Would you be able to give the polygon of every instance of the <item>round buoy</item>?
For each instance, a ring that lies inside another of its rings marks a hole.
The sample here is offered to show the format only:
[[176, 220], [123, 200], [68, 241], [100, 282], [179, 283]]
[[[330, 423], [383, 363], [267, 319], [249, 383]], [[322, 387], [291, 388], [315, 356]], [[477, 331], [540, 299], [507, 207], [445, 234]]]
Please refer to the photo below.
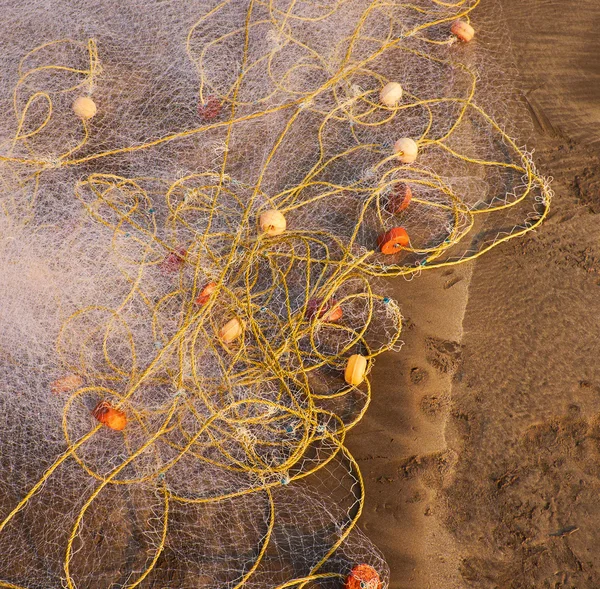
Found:
[[262, 213], [259, 220], [261, 231], [270, 236], [276, 236], [282, 234], [286, 229], [287, 224], [284, 215], [276, 210], [272, 209]]
[[393, 188], [387, 202], [386, 209], [390, 214], [397, 214], [405, 210], [410, 204], [412, 197], [412, 191], [409, 185], [404, 183], [398, 183]]
[[200, 305], [205, 305], [209, 300], [212, 294], [215, 290], [218, 284], [214, 282], [210, 282], [204, 286], [195, 300], [195, 304]]
[[409, 236], [405, 229], [401, 227], [395, 227], [378, 237], [377, 244], [381, 252], [388, 255], [398, 253], [403, 248], [409, 246]]
[[241, 321], [237, 318], [233, 318], [224, 325], [219, 332], [219, 336], [224, 343], [230, 343], [234, 341], [239, 338], [243, 331], [243, 325]]
[[63, 393], [68, 392], [81, 387], [83, 383], [83, 379], [78, 375], [74, 374], [71, 374], [55, 380], [51, 383], [50, 388], [52, 393], [57, 395]]
[[222, 103], [217, 96], [213, 95], [209, 95], [204, 103], [200, 103], [198, 107], [198, 113], [201, 118], [205, 121], [209, 121], [214, 119], [220, 115], [222, 111]]
[[123, 430], [127, 424], [127, 418], [124, 412], [114, 408], [106, 401], [101, 401], [95, 408], [92, 413], [95, 418], [104, 425], [114, 430], [119, 431]]
[[466, 43], [471, 41], [475, 35], [475, 31], [473, 27], [467, 22], [462, 20], [457, 20], [452, 24], [451, 29], [451, 33], [457, 37], [461, 41]]
[[348, 359], [344, 374], [344, 378], [347, 383], [354, 386], [360, 385], [364, 379], [367, 366], [367, 360], [363, 355], [355, 354]]
[[319, 318], [324, 321], [333, 323], [342, 318], [343, 314], [341, 306], [333, 299], [332, 299], [324, 304], [322, 299], [309, 299], [307, 306], [307, 315], [309, 319], [315, 316], [320, 306]]
[[382, 104], [388, 107], [394, 107], [398, 104], [402, 97], [403, 93], [402, 87], [399, 83], [395, 82], [390, 82], [384, 86], [380, 92], [380, 100]]
[[413, 139], [409, 138], [401, 138], [396, 141], [394, 145], [394, 150], [397, 155], [401, 163], [408, 164], [413, 163], [417, 159], [418, 149], [418, 145]]
[[182, 267], [185, 262], [185, 259], [187, 255], [187, 249], [180, 247], [171, 252], [165, 257], [160, 266], [161, 270], [165, 273], [173, 273], [178, 271]]
[[72, 107], [75, 114], [82, 119], [86, 120], [91, 119], [95, 115], [97, 111], [97, 107], [94, 101], [90, 97], [84, 96], [79, 96], [73, 103]]
[[354, 567], [346, 579], [345, 585], [345, 589], [380, 589], [381, 583], [379, 575], [375, 569], [369, 565], [365, 564], [359, 564]]

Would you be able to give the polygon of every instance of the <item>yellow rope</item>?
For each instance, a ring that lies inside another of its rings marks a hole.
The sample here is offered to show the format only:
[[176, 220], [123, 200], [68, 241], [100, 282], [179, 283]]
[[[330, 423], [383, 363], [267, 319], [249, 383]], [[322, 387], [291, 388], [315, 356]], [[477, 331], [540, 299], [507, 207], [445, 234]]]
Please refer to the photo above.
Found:
[[[425, 269], [459, 264], [474, 259], [497, 245], [537, 228], [547, 216], [552, 192], [523, 149], [476, 103], [477, 73], [470, 67], [411, 48], [404, 43], [412, 37], [432, 47], [448, 47], [450, 39], [427, 38], [427, 33], [460, 17], [467, 18], [479, 2], [431, 0], [435, 11], [407, 3], [400, 6], [429, 18], [396, 38], [391, 31], [370, 54], [358, 60], [354, 54], [369, 35], [365, 30], [374, 11], [399, 7], [395, 2], [373, 1], [358, 21], [336, 70], [318, 88], [291, 92], [289, 101], [267, 107], [278, 93], [285, 91], [286, 79], [275, 79], [274, 52], [250, 62], [250, 38], [255, 29], [269, 23], [278, 33], [282, 46], [294, 46], [314, 58], [311, 68], [327, 70], [327, 60], [292, 34], [291, 22], [318, 22], [343, 9], [344, 0], [332, 1], [329, 10], [314, 18], [294, 14], [295, 0], [283, 11], [271, 0], [250, 0], [243, 26], [208, 42], [196, 53], [198, 30], [235, 0], [224, 0], [195, 23], [186, 36], [186, 50], [199, 75], [199, 101], [215, 93], [204, 65], [219, 44], [237, 35], [244, 38], [240, 74], [219, 98], [228, 117], [145, 142], [79, 154], [94, 138], [94, 122], [73, 121], [81, 131], [74, 146], [51, 155], [37, 152], [36, 141], [48, 132], [57, 113], [52, 99], [56, 93], [78, 96], [85, 88], [90, 94], [101, 81], [102, 68], [96, 41], [57, 40], [37, 47], [21, 60], [13, 96], [16, 130], [0, 162], [28, 170], [18, 183], [32, 185], [31, 208], [48, 170], [101, 162], [104, 158], [142, 151], [221, 128], [225, 135], [220, 171], [190, 174], [169, 185], [154, 177], [126, 178], [110, 173], [91, 173], [72, 188], [89, 217], [112, 233], [112, 248], [126, 291], [116, 307], [97, 305], [75, 311], [61, 326], [56, 349], [65, 367], [87, 382], [65, 400], [62, 423], [67, 448], [0, 523], [0, 533], [69, 459], [97, 483], [76, 515], [64, 553], [65, 584], [70, 589], [76, 586], [73, 560], [85, 515], [107, 486], [155, 485], [163, 497], [162, 530], [152, 557], [128, 588], [139, 587], [155, 568], [169, 540], [170, 503], [207, 504], [263, 493], [269, 504], [269, 519], [254, 561], [234, 587], [241, 588], [260, 567], [277, 525], [276, 492], [279, 486], [308, 478], [337, 461], [344, 464], [355, 483], [356, 512], [308, 575], [277, 585], [281, 589], [344, 575], [319, 571], [352, 533], [364, 505], [364, 485], [358, 465], [344, 445], [346, 433], [362, 418], [370, 402], [370, 382], [358, 387], [342, 385], [341, 375], [349, 354], [361, 352], [372, 366], [376, 356], [398, 345], [402, 323], [398, 305], [372, 291], [370, 276], [411, 276]], [[434, 170], [399, 164], [390, 149], [360, 141], [360, 131], [386, 129], [413, 109], [423, 109], [429, 121], [418, 141], [421, 152], [436, 151], [459, 163], [508, 171], [523, 179], [520, 192], [474, 208]], [[424, 218], [445, 215], [449, 220], [444, 239], [412, 241], [392, 262], [382, 260], [373, 243], [364, 243], [363, 228], [374, 222], [384, 227], [386, 195], [401, 181], [416, 189], [412, 204]], [[387, 79], [375, 70], [376, 60], [391, 51], [403, 52], [465, 77], [464, 96], [421, 98], [408, 92], [398, 107], [382, 107], [376, 95]], [[103, 426], [94, 424], [85, 434], [74, 429], [73, 416], [90, 396], [109, 400], [114, 408], [126, 412], [129, 422], [121, 436], [128, 456], [106, 473], [88, 454]], [[251, 187], [235, 180], [227, 170], [233, 135], [240, 126], [280, 113], [287, 117]], [[291, 217], [323, 210], [349, 193], [360, 203], [352, 229], [343, 237], [334, 231], [293, 227], [278, 237], [269, 237], [257, 231], [257, 216], [267, 205]], [[270, 195], [262, 184], [279, 160], [286, 140], [296, 131], [305, 110], [322, 117], [315, 134], [317, 155], [301, 182]], [[243, 488], [201, 495], [170, 488], [169, 475], [187, 459], [246, 478]], [[463, 153], [451, 142], [469, 117], [478, 117], [511, 152], [511, 161], [492, 161]], [[530, 200], [536, 217], [475, 248], [467, 243], [480, 217], [493, 219]], [[336, 165], [376, 156], [372, 172], [380, 175], [376, 188], [361, 181], [336, 184], [326, 173]], [[173, 289], [154, 301], [148, 282], [169, 254], [181, 257]], [[142, 343], [127, 318], [135, 301], [158, 348], [150, 363], [139, 360]], [[244, 78], [259, 67], [267, 67], [274, 90], [250, 103], [241, 97]], [[25, 96], [39, 72], [69, 74], [76, 82], [57, 91], [42, 87]], [[80, 56], [78, 63], [28, 66], [60, 43]], [[355, 143], [330, 154], [325, 141], [332, 125], [349, 124]], [[436, 106], [456, 107], [456, 116], [443, 136], [431, 138]], [[172, 399], [160, 406], [144, 406], [139, 399], [147, 387], [173, 387]], [[240, 340], [225, 344], [217, 336], [225, 319], [237, 318], [245, 328]], [[320, 317], [332, 300], [344, 310], [360, 309], [360, 323], [351, 316], [337, 323]], [[311, 379], [338, 371], [337, 389], [315, 393]], [[202, 307], [193, 303], [208, 280], [215, 283], [214, 295]], [[348, 95], [354, 75], [373, 80], [373, 87]], [[122, 472], [152, 455], [154, 467], [134, 476]], [[343, 418], [330, 407], [354, 398], [354, 413]], [[34, 129], [28, 126], [31, 110], [43, 103], [46, 114]], [[89, 366], [87, 348], [101, 349], [104, 366]], [[259, 448], [279, 449], [284, 457], [277, 463], [269, 462]], [[220, 378], [201, 372], [198, 357], [212, 362]], [[374, 344], [372, 337], [385, 314], [388, 333]], [[316, 100], [329, 92], [335, 105], [324, 113]], [[115, 337], [127, 351], [129, 357], [117, 359], [113, 349]], [[269, 19], [252, 20], [257, 7], [268, 8]], [[291, 443], [284, 435], [286, 424], [299, 434]], [[320, 448], [319, 460], [303, 462], [313, 449]], [[156, 205], [166, 216], [163, 228], [153, 211]], [[249, 398], [239, 401], [232, 391], [246, 389]], [[437, 192], [437, 198], [419, 197], [419, 189]], [[306, 65], [297, 62], [287, 73], [290, 77]], [[133, 243], [139, 250], [134, 260], [128, 252]], [[336, 342], [334, 351], [322, 342], [328, 338]], [[24, 589], [5, 580], [0, 587]], [[170, 450], [170, 459], [161, 458], [162, 447]], [[316, 312], [309, 312], [310, 301], [316, 301]], [[259, 425], [265, 438], [254, 437]], [[144, 442], [131, 434], [142, 431]], [[257, 393], [269, 389], [270, 399]], [[93, 329], [85, 322], [98, 318]], [[177, 253], [185, 240], [185, 254]]]

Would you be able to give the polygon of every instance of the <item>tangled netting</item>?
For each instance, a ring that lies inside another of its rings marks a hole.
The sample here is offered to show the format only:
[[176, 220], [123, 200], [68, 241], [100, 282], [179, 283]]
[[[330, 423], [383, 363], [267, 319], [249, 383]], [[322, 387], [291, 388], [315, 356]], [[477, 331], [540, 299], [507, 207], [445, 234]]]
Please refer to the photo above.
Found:
[[[355, 525], [363, 508], [363, 481], [344, 438], [368, 408], [371, 390], [358, 361], [347, 374], [350, 357], [367, 359], [367, 374], [376, 355], [399, 347], [401, 317], [397, 303], [378, 293], [377, 277], [419, 274], [424, 269], [462, 263], [542, 223], [552, 194], [528, 156], [497, 121], [510, 116], [515, 101], [483, 40], [460, 44], [450, 30], [456, 18], [468, 22], [479, 0], [223, 0], [39, 1], [36, 6], [3, 0], [0, 95], [0, 406], [0, 586], [20, 589], [138, 587], [170, 588], [317, 587], [379, 588], [390, 581], [383, 557]], [[417, 160], [405, 164], [393, 147], [399, 138], [411, 138], [418, 146]], [[405, 92], [396, 104], [383, 105], [379, 92], [389, 82], [399, 82]], [[402, 228], [397, 248], [382, 254], [380, 235]], [[266, 211], [278, 211], [287, 223], [264, 227], [260, 220]], [[359, 577], [357, 564], [380, 577]]]

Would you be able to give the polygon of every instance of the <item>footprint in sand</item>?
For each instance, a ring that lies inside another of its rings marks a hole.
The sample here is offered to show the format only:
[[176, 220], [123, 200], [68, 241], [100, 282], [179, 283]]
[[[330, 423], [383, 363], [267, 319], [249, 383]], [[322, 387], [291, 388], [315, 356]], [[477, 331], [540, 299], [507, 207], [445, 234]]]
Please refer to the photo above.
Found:
[[445, 340], [433, 337], [426, 338], [426, 358], [429, 363], [441, 373], [454, 373], [460, 364], [462, 357], [462, 347], [460, 343], [448, 340]]

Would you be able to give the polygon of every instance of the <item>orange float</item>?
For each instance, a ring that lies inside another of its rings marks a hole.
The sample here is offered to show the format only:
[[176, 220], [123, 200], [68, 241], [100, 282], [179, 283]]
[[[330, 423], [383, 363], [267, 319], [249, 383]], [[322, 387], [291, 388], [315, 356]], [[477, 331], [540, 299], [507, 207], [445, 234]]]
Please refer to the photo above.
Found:
[[118, 431], [122, 431], [127, 425], [127, 418], [124, 412], [114, 408], [106, 401], [101, 401], [95, 408], [91, 414], [100, 422], [111, 429]]
[[387, 211], [392, 214], [397, 214], [405, 210], [409, 205], [412, 199], [412, 191], [409, 185], [404, 183], [398, 183], [393, 189], [389, 197], [386, 207]]
[[53, 394], [59, 394], [67, 392], [81, 387], [83, 383], [83, 379], [79, 376], [75, 374], [70, 374], [66, 376], [55, 380], [50, 384], [50, 389]]
[[222, 103], [217, 96], [213, 95], [209, 95], [207, 98], [205, 103], [200, 103], [198, 107], [198, 113], [201, 119], [205, 121], [209, 121], [214, 119], [220, 115], [222, 111]]
[[345, 370], [344, 377], [346, 383], [355, 386], [359, 385], [364, 381], [367, 365], [367, 358], [359, 354], [355, 354], [349, 357]]
[[179, 248], [174, 251], [169, 253], [165, 258], [161, 264], [161, 268], [163, 272], [168, 273], [172, 273], [176, 272], [181, 268], [184, 263], [187, 252], [185, 248]]
[[217, 283], [213, 282], [210, 282], [204, 286], [195, 300], [195, 304], [200, 305], [205, 305], [209, 300], [211, 296], [217, 287]]
[[322, 299], [309, 299], [307, 306], [307, 316], [309, 319], [314, 317], [319, 312], [318, 318], [328, 322], [335, 322], [342, 318], [343, 314], [342, 308], [334, 298], [324, 303]]
[[230, 343], [234, 341], [240, 337], [243, 332], [243, 323], [239, 320], [237, 318], [233, 318], [224, 325], [219, 332], [219, 336], [224, 343]]
[[463, 20], [457, 20], [452, 24], [451, 29], [451, 33], [457, 37], [461, 41], [466, 43], [471, 41], [475, 35], [475, 31], [473, 27], [467, 22]]
[[345, 584], [345, 589], [380, 589], [381, 585], [381, 581], [379, 575], [375, 569], [369, 565], [365, 564], [359, 564], [354, 567], [346, 579]]
[[382, 253], [388, 255], [398, 253], [403, 248], [408, 247], [410, 242], [408, 234], [404, 228], [400, 227], [394, 227], [385, 233], [380, 235], [377, 240], [377, 244], [381, 252]]

